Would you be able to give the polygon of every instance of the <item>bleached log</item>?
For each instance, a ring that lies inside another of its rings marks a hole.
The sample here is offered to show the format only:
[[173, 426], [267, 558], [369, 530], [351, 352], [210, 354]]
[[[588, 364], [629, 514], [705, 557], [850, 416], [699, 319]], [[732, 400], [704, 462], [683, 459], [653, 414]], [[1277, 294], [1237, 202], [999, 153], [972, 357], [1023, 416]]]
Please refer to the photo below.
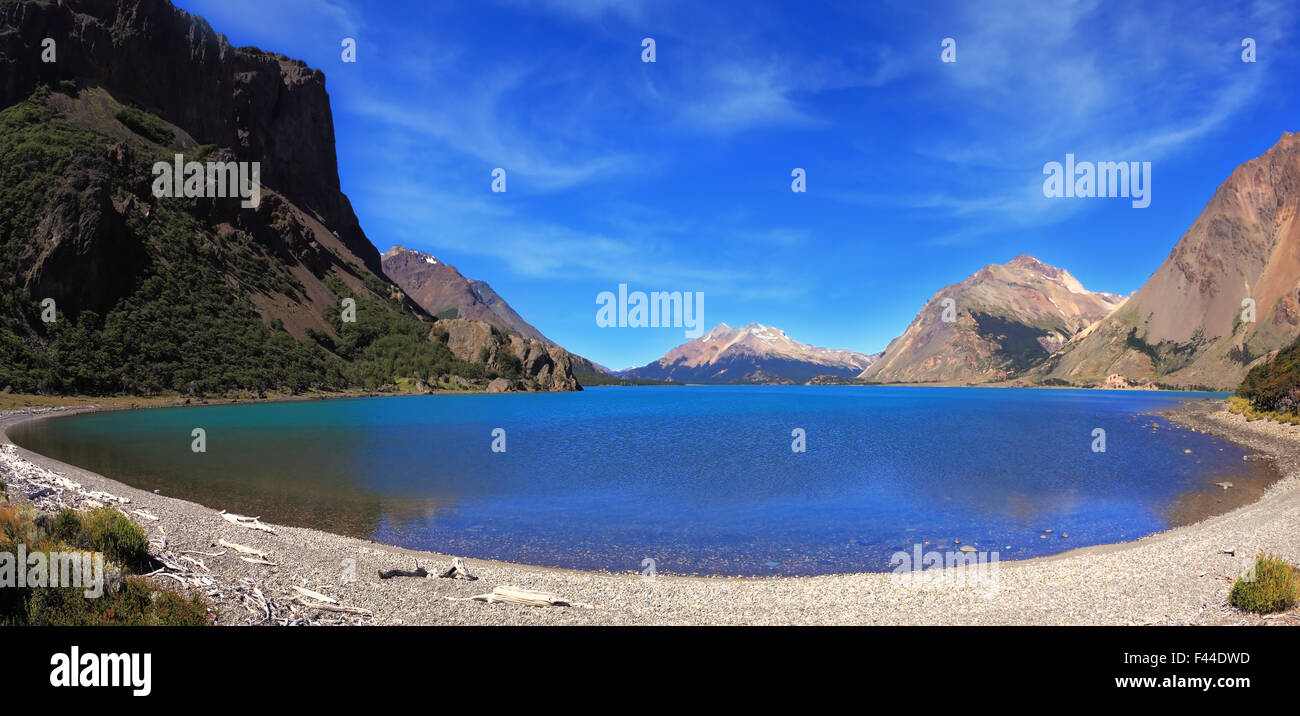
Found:
[[239, 559], [248, 563], [269, 566], [278, 566], [278, 564], [263, 558], [245, 557], [241, 556]]
[[321, 602], [325, 602], [331, 604], [338, 604], [337, 600], [321, 593], [301, 587], [293, 586], [292, 589], [302, 595]]
[[506, 603], [537, 607], [548, 606], [570, 606], [569, 602], [556, 595], [548, 593], [511, 586], [498, 586], [490, 593], [460, 599], [448, 597], [449, 600], [458, 601], [474, 600], [485, 602], [489, 604]]
[[218, 544], [223, 547], [234, 550], [241, 553], [256, 556], [265, 559], [268, 555], [264, 552], [260, 550], [230, 542], [223, 539], [219, 539]]
[[209, 569], [203, 561], [186, 555], [181, 555], [180, 558], [181, 561], [186, 561], [194, 564], [205, 571], [205, 572], [210, 571]]
[[158, 521], [160, 518], [157, 516], [150, 513], [143, 509], [136, 509], [133, 513], [151, 521]]
[[248, 528], [263, 531], [274, 535], [276, 532], [271, 528], [265, 525], [260, 522], [260, 517], [251, 517], [230, 513], [223, 509], [219, 513], [222, 518], [231, 523]]

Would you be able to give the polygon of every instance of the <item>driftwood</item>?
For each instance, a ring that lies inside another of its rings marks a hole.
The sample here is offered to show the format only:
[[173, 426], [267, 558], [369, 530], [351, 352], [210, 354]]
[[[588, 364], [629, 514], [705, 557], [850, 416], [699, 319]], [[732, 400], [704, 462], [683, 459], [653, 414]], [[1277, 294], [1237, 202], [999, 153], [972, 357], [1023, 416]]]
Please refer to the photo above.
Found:
[[536, 607], [549, 606], [571, 606], [569, 602], [553, 594], [509, 586], [498, 586], [490, 593], [460, 599], [448, 597], [450, 601], [464, 601], [473, 600], [485, 602], [489, 604], [500, 603], [505, 603]]
[[396, 569], [378, 572], [380, 579], [389, 579], [395, 577], [413, 577], [424, 578], [428, 576], [428, 572], [417, 564], [415, 570], [411, 571]]
[[219, 513], [221, 517], [230, 523], [256, 530], [264, 531], [270, 534], [277, 534], [274, 530], [260, 522], [260, 517], [249, 517], [228, 512], [223, 509]]
[[326, 595], [301, 587], [295, 586], [291, 588], [300, 594], [300, 595], [308, 597], [317, 601], [332, 604], [338, 604], [337, 600]]
[[257, 549], [229, 542], [223, 539], [218, 539], [219, 546], [234, 550], [243, 554], [247, 554], [266, 559], [267, 554]]
[[478, 578], [469, 572], [462, 559], [458, 557], [454, 557], [450, 568], [439, 576], [442, 578], [457, 578], [464, 579], [468, 581], [476, 581]]
[[182, 561], [189, 562], [199, 567], [206, 572], [210, 572], [210, 570], [203, 561], [187, 555], [182, 555], [178, 558]]

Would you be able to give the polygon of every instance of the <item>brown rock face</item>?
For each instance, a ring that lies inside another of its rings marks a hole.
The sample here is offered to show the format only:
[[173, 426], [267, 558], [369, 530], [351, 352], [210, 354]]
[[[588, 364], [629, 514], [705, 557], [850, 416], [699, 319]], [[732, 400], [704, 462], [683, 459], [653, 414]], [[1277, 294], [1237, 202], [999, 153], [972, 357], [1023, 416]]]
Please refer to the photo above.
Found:
[[384, 273], [429, 314], [485, 322], [507, 332], [513, 332], [550, 345], [555, 345], [539, 331], [519, 316], [486, 282], [467, 279], [454, 267], [429, 254], [396, 246], [381, 255]]
[[492, 392], [502, 392], [506, 390], [542, 391], [573, 391], [582, 389], [573, 372], [573, 357], [562, 348], [514, 334], [507, 334], [484, 322], [461, 319], [445, 319], [439, 321], [435, 330], [445, 331], [447, 345], [458, 358], [477, 363], [501, 374], [506, 383], [489, 382], [488, 387], [497, 386]]
[[[0, 86], [0, 108], [28, 97], [39, 82], [71, 77], [109, 89], [120, 102], [140, 104], [187, 132], [197, 143], [229, 148], [237, 161], [260, 161], [262, 183], [321, 220], [372, 272], [383, 275], [378, 252], [363, 234], [348, 199], [340, 192], [332, 117], [323, 73], [297, 60], [251, 48], [234, 48], [201, 18], [172, 6], [167, 0], [61, 0], [57, 2], [0, 2]], [[41, 62], [43, 39], [56, 39], [57, 63]]]
[[1025, 254], [1007, 263], [989, 265], [959, 283], [941, 289], [924, 307], [902, 335], [890, 342], [882, 357], [861, 373], [861, 379], [877, 382], [994, 382], [1017, 376], [1044, 360], [1067, 341], [1122, 303], [1123, 299], [1114, 294], [1087, 291], [1068, 271], [1049, 265]]
[[[1125, 305], [1082, 337], [1063, 348], [1041, 371], [1041, 376], [1090, 385], [1113, 373], [1135, 382], [1153, 380], [1166, 385], [1234, 390], [1252, 363], [1295, 339], [1300, 329], [1300, 244], [1300, 134], [1286, 133], [1272, 149], [1234, 169], [1155, 273]], [[1249, 314], [1247, 299], [1254, 302], [1254, 322]]]

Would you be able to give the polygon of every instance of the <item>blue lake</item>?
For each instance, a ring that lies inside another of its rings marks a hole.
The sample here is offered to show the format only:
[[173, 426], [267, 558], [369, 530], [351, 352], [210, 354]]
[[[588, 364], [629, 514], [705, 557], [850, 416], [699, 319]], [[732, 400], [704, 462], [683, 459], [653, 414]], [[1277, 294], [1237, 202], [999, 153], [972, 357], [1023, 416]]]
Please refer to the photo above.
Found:
[[[649, 556], [661, 572], [742, 575], [784, 575], [889, 570], [891, 554], [921, 544], [951, 549], [955, 539], [1012, 560], [1135, 538], [1228, 509], [1259, 494], [1275, 474], [1233, 445], [1146, 414], [1204, 394], [1102, 391], [915, 387], [602, 387], [578, 393], [442, 395], [227, 405], [100, 413], [37, 421], [10, 430], [11, 439], [24, 447], [145, 489], [275, 521], [469, 557], [617, 571], [638, 570]], [[194, 428], [206, 430], [206, 453], [191, 452]], [[806, 433], [806, 453], [791, 450], [796, 427]], [[1106, 452], [1093, 452], [1095, 427], [1106, 431]], [[492, 451], [496, 427], [505, 430], [505, 452]], [[1226, 479], [1237, 487], [1226, 492], [1213, 484]]]

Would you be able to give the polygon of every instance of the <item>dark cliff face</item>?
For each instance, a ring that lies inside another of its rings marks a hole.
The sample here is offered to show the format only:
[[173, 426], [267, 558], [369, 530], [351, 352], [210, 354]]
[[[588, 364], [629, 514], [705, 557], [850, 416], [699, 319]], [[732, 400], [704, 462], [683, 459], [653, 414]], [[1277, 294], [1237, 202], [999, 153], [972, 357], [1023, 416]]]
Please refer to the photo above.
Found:
[[[262, 184], [322, 220], [375, 275], [383, 276], [379, 254], [361, 230], [348, 198], [340, 193], [332, 116], [323, 73], [297, 60], [252, 48], [234, 48], [202, 18], [174, 7], [165, 0], [64, 0], [57, 2], [0, 3], [0, 65], [0, 108], [27, 98], [39, 83], [74, 77], [86, 85], [105, 87], [123, 102], [135, 103], [187, 132], [197, 142], [231, 149], [236, 160], [262, 162]], [[40, 61], [44, 38], [56, 39], [57, 63]]]

